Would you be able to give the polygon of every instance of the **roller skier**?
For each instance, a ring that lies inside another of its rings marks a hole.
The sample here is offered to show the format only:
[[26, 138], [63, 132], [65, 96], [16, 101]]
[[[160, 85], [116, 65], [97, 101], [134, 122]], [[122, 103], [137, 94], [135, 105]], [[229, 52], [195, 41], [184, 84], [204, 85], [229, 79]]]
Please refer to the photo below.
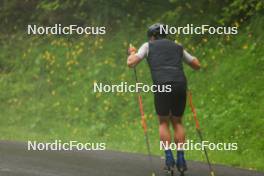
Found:
[[[186, 102], [187, 82], [183, 67], [183, 62], [185, 63], [195, 70], [200, 69], [200, 63], [198, 59], [190, 54], [180, 45], [170, 40], [166, 39], [166, 34], [160, 29], [163, 24], [157, 23], [150, 26], [147, 31], [148, 42], [142, 44], [138, 51], [133, 47], [129, 47], [129, 55], [127, 59], [127, 63], [128, 67], [133, 68], [145, 58], [147, 60], [151, 73], [153, 84], [161, 87], [170, 85], [171, 89], [171, 92], [154, 92], [154, 102], [155, 108], [159, 121], [159, 127], [160, 141], [164, 144], [169, 144], [164, 147], [165, 159], [165, 172], [172, 176], [175, 165], [182, 176], [187, 169], [186, 159], [185, 161], [183, 146], [185, 142], [185, 136], [184, 127], [182, 123], [182, 120], [185, 109]], [[175, 161], [173, 153], [170, 147], [171, 142], [170, 125], [171, 124], [174, 130], [173, 137], [174, 141], [177, 145], [177, 150], [176, 159]]]

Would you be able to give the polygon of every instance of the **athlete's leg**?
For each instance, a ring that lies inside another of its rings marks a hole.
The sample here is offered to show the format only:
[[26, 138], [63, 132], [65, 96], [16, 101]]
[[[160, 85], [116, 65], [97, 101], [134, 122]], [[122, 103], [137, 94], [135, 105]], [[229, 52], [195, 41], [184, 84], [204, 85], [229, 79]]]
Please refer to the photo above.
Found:
[[166, 162], [165, 164], [169, 170], [172, 167], [174, 167], [175, 163], [174, 159], [173, 154], [170, 148], [171, 141], [170, 126], [170, 106], [171, 108], [170, 101], [171, 93], [169, 92], [157, 92], [154, 94], [155, 108], [157, 115], [158, 113], [159, 121], [159, 127], [160, 141], [165, 147], [163, 148], [165, 152]]
[[182, 144], [185, 143], [185, 132], [184, 127], [182, 123], [182, 117], [179, 116], [179, 117], [172, 116], [171, 121], [172, 121], [172, 125], [174, 130], [174, 140], [177, 145], [177, 146], [179, 149], [182, 148]]
[[182, 172], [186, 171], [187, 169], [186, 160], [185, 162], [184, 153], [183, 145], [185, 142], [185, 134], [184, 127], [182, 123], [182, 117], [178, 116], [173, 116], [171, 119], [173, 125], [174, 131], [174, 140], [177, 145], [177, 160], [176, 165], [179, 171]]
[[169, 126], [170, 120], [169, 116], [158, 116], [159, 118], [159, 127], [160, 141], [164, 143], [162, 144], [166, 144], [170, 145], [171, 141], [171, 137], [170, 130]]
[[170, 146], [171, 142], [170, 125], [170, 117], [168, 116], [158, 116], [159, 118], [159, 126], [160, 142], [162, 142], [164, 147], [166, 162], [166, 166], [169, 168], [174, 167], [175, 163], [175, 162], [172, 151], [171, 152]]
[[182, 84], [175, 84], [175, 91], [173, 95], [171, 100], [172, 102], [172, 108], [171, 106], [172, 115], [171, 120], [173, 125], [174, 131], [174, 140], [177, 145], [177, 158], [176, 165], [179, 171], [182, 172], [186, 171], [187, 169], [186, 162], [184, 156], [184, 150], [183, 145], [185, 142], [185, 134], [184, 127], [182, 121], [186, 103], [186, 85]]
[[174, 91], [171, 97], [171, 107], [172, 115], [171, 120], [173, 125], [174, 131], [174, 140], [177, 145], [178, 143], [178, 146], [176, 147], [182, 148], [182, 145], [185, 141], [185, 133], [184, 128], [182, 122], [182, 118], [185, 110], [186, 102], [186, 84], [182, 83], [183, 84], [176, 84], [176, 82], [173, 86], [174, 90], [173, 88]]

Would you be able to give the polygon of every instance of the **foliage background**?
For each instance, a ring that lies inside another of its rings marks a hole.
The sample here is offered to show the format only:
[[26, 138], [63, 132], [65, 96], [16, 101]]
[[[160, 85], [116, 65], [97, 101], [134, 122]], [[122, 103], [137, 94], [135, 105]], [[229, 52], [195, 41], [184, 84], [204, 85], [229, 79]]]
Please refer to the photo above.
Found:
[[[212, 162], [251, 169], [263, 170], [264, 155], [263, 151], [264, 145], [263, 135], [264, 127], [263, 113], [264, 99], [263, 83], [264, 65], [263, 35], [264, 21], [263, 13], [264, 5], [263, 1], [255, 0], [214, 1], [210, 0], [173, 0], [153, 1], [127, 0], [123, 1], [113, 0], [84, 0], [76, 1], [64, 0], [44, 1], [28, 0], [1, 0], [0, 5], [0, 92], [0, 124], [1, 140], [28, 140], [51, 141], [57, 139], [66, 141], [70, 140], [102, 142], [106, 142], [108, 149], [146, 153], [144, 142], [143, 132], [140, 125], [140, 120], [136, 97], [134, 93], [117, 93], [113, 94], [99, 93], [92, 93], [93, 82], [102, 82], [110, 84], [117, 84], [123, 81], [133, 84], [133, 72], [126, 67], [126, 48], [131, 41], [137, 47], [146, 41], [146, 28], [151, 24], [158, 21], [171, 25], [180, 26], [189, 23], [197, 25], [203, 24], [233, 26], [239, 26], [239, 34], [234, 36], [184, 35], [169, 36], [178, 41], [191, 53], [201, 59], [203, 67], [198, 73], [186, 67], [185, 69], [189, 82], [189, 86], [193, 91], [194, 101], [205, 138], [211, 142], [238, 142], [239, 151], [209, 151]], [[107, 26], [107, 36], [26, 36], [26, 24], [52, 25], [56, 23], [66, 25], [70, 24], [103, 26]], [[156, 155], [163, 155], [159, 149], [158, 124], [153, 106], [153, 101], [151, 93], [145, 93], [143, 99], [148, 123], [152, 149]], [[188, 139], [198, 141], [190, 111], [187, 107], [184, 121]], [[151, 84], [147, 63], [143, 62], [138, 68], [139, 77], [142, 82]], [[202, 153], [198, 151], [191, 151], [187, 153], [187, 159], [204, 161]]]

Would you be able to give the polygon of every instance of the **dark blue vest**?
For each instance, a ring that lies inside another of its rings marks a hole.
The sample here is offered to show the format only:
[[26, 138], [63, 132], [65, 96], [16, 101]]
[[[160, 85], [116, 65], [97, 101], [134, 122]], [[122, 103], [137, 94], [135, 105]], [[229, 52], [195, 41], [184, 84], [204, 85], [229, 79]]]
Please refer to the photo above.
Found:
[[149, 51], [147, 60], [151, 71], [153, 82], [155, 84], [160, 84], [168, 82], [181, 82], [186, 83], [186, 78], [183, 69], [182, 59], [183, 55], [183, 47], [169, 40], [165, 39], [158, 39], [160, 40], [156, 40], [149, 42]]

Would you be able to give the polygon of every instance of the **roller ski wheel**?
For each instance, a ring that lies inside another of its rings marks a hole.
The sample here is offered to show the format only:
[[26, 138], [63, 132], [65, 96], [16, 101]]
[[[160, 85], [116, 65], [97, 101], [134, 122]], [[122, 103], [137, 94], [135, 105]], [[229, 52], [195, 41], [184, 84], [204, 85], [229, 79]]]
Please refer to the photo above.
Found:
[[180, 176], [184, 176], [184, 172], [187, 171], [187, 168], [185, 164], [181, 166], [180, 166], [176, 164], [177, 168], [178, 172], [179, 170]]
[[180, 174], [180, 176], [184, 176], [185, 175], [184, 172], [186, 171], [181, 171]]
[[170, 167], [165, 166], [164, 170], [165, 176], [174, 176], [174, 169]]

